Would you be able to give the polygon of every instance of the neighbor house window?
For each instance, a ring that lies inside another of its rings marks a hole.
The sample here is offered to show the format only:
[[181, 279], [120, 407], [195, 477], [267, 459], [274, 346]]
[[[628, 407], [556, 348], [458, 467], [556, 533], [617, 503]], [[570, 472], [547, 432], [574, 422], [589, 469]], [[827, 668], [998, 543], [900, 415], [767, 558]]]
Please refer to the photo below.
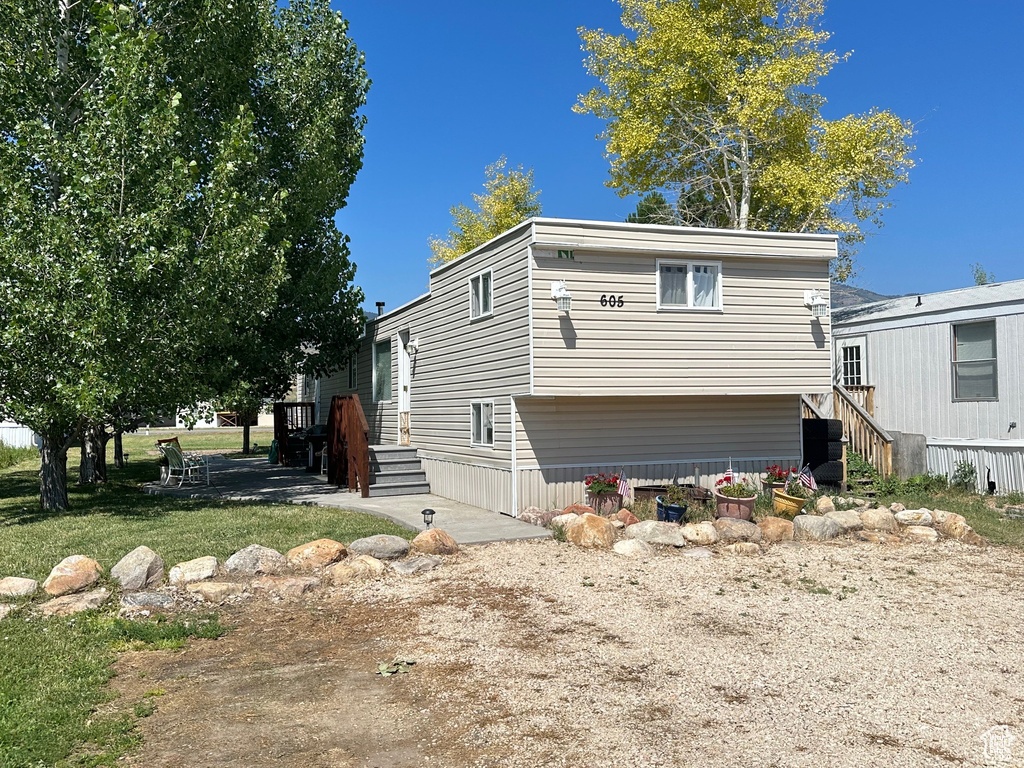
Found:
[[472, 423], [471, 444], [475, 446], [494, 446], [493, 421], [493, 412], [494, 406], [492, 401], [471, 402], [471, 417]]
[[390, 401], [392, 397], [392, 374], [391, 351], [391, 338], [375, 343], [373, 347], [373, 398], [374, 402]]
[[470, 285], [471, 319], [489, 316], [492, 312], [492, 285], [493, 277], [490, 269], [470, 277]]
[[358, 358], [358, 354], [352, 354], [349, 359], [348, 370], [348, 389], [353, 390], [357, 389], [358, 383], [358, 367], [357, 369]]
[[953, 325], [953, 345], [952, 356], [954, 400], [998, 400], [997, 376], [996, 323], [992, 321], [969, 323]]
[[859, 345], [847, 346], [842, 348], [842, 365], [843, 385], [846, 387], [855, 386], [859, 386], [863, 384], [862, 351]]
[[680, 310], [721, 310], [721, 265], [717, 263], [695, 262], [668, 260], [657, 260], [657, 309]]

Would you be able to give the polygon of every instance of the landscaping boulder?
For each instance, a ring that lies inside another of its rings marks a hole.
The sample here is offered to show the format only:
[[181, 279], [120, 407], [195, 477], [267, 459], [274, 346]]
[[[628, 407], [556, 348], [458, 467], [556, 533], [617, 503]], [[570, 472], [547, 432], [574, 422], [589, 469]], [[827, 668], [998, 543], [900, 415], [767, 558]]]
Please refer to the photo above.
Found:
[[595, 513], [595, 510], [591, 507], [586, 505], [575, 503], [562, 510], [562, 514], [571, 514], [582, 515], [586, 513]]
[[709, 546], [717, 543], [719, 539], [719, 535], [713, 523], [707, 521], [703, 521], [698, 523], [687, 523], [681, 527], [681, 531], [684, 538], [690, 543], [700, 546]]
[[203, 581], [187, 585], [186, 589], [194, 594], [198, 595], [207, 602], [216, 603], [221, 603], [231, 597], [240, 596], [244, 593], [244, 585], [240, 583], [228, 582]]
[[962, 540], [972, 530], [971, 526], [967, 524], [966, 519], [961, 515], [947, 512], [943, 514], [943, 521], [937, 525], [938, 529], [945, 536], [958, 540]]
[[898, 502], [894, 502], [889, 506], [889, 510], [893, 513], [901, 512], [906, 510], [906, 508], [903, 504]]
[[625, 524], [621, 521], [617, 519], [610, 519], [609, 521], [616, 530], [620, 530], [626, 528]]
[[214, 556], [206, 556], [177, 564], [169, 571], [169, 581], [171, 585], [179, 586], [212, 578], [217, 574], [218, 562]]
[[825, 516], [840, 525], [844, 532], [850, 532], [863, 529], [864, 525], [860, 516], [854, 510], [834, 511], [825, 514]]
[[951, 514], [950, 512], [941, 510], [932, 510], [931, 513], [935, 527], [940, 527]]
[[624, 527], [628, 527], [641, 521], [629, 510], [627, 509], [621, 509], [612, 517], [622, 523]]
[[132, 592], [121, 597], [120, 604], [123, 608], [131, 610], [147, 610], [151, 609], [160, 610], [168, 610], [174, 607], [175, 601], [173, 596], [157, 592]]
[[769, 543], [775, 543], [783, 541], [792, 541], [794, 536], [793, 529], [793, 522], [787, 519], [771, 516], [761, 519], [757, 524], [762, 532], [762, 540]]
[[895, 533], [898, 529], [898, 525], [892, 512], [884, 507], [878, 507], [867, 509], [860, 513], [861, 521], [865, 530], [878, 531], [888, 533]]
[[347, 555], [347, 548], [339, 542], [326, 538], [322, 538], [293, 548], [288, 551], [286, 555], [287, 563], [293, 568], [300, 570], [314, 570], [322, 568], [344, 559]]
[[729, 554], [743, 556], [757, 556], [762, 554], [761, 548], [758, 544], [751, 542], [736, 542], [723, 547], [723, 551]]
[[554, 511], [543, 511], [536, 507], [529, 507], [519, 515], [519, 519], [530, 524], [542, 527], [549, 525], [552, 519], [561, 513]]
[[639, 540], [654, 545], [685, 547], [688, 543], [683, 535], [681, 526], [672, 523], [655, 521], [642, 521], [624, 529], [625, 538]]
[[379, 560], [387, 560], [398, 559], [407, 555], [410, 550], [410, 543], [404, 538], [393, 535], [380, 534], [355, 540], [349, 546], [349, 550], [359, 555], [366, 555]]
[[727, 544], [737, 542], [752, 542], [757, 543], [761, 541], [763, 535], [761, 529], [754, 523], [734, 518], [723, 517], [715, 520], [714, 525], [719, 537], [719, 541]]
[[459, 546], [453, 537], [442, 529], [432, 528], [419, 533], [412, 541], [411, 548], [413, 552], [430, 555], [455, 555], [459, 550]]
[[32, 579], [16, 577], [7, 577], [0, 580], [0, 598], [19, 597], [25, 597], [33, 595], [38, 589], [38, 582]]
[[615, 542], [615, 528], [608, 519], [591, 513], [586, 513], [578, 518], [566, 528], [567, 540], [577, 546], [584, 548], [592, 548], [609, 549]]
[[164, 575], [164, 562], [158, 554], [146, 546], [140, 546], [127, 554], [111, 569], [110, 574], [119, 584], [122, 589], [128, 591], [134, 591], [159, 585], [163, 581]]
[[566, 514], [561, 514], [556, 516], [550, 521], [549, 526], [550, 528], [559, 527], [565, 529], [579, 517], [574, 513], [568, 513]]
[[53, 568], [43, 585], [44, 591], [53, 596], [59, 596], [81, 591], [95, 583], [98, 579], [103, 569], [95, 560], [81, 555], [73, 555], [66, 558]]
[[857, 540], [870, 543], [887, 544], [895, 544], [900, 542], [899, 537], [892, 534], [879, 531], [865, 530], [853, 532], [853, 537]]
[[986, 547], [990, 545], [990, 541], [972, 530], [962, 536], [960, 540], [962, 543], [980, 547]]
[[286, 568], [288, 564], [285, 556], [276, 550], [256, 544], [252, 544], [229, 557], [225, 563], [225, 569], [230, 573], [247, 575], [268, 574], [278, 573]]
[[918, 510], [904, 510], [895, 512], [894, 517], [899, 524], [906, 526], [931, 526], [934, 522], [929, 510], [925, 509]]
[[827, 541], [835, 538], [843, 532], [841, 526], [833, 520], [827, 517], [799, 515], [793, 519], [795, 541]]
[[833, 499], [828, 496], [822, 496], [817, 499], [815, 503], [815, 510], [817, 515], [827, 515], [828, 513], [836, 511]]
[[417, 556], [406, 560], [391, 563], [391, 568], [397, 573], [404, 576], [409, 576], [416, 575], [430, 571], [438, 567], [442, 564], [442, 560], [438, 557], [424, 556]]
[[0, 603], [0, 620], [2, 620], [19, 607], [16, 605], [10, 604]]
[[84, 611], [99, 608], [107, 600], [109, 593], [103, 588], [76, 594], [69, 594], [49, 600], [39, 606], [40, 614], [44, 616], [58, 616], [71, 615]]
[[253, 580], [251, 587], [256, 592], [264, 592], [288, 599], [296, 599], [320, 585], [320, 579], [310, 576], [289, 577], [275, 576], [263, 576]]
[[695, 548], [688, 549], [683, 552], [683, 556], [698, 559], [707, 559], [713, 557], [713, 551], [705, 547], [693, 547]]
[[612, 548], [614, 552], [625, 557], [636, 559], [648, 559], [654, 555], [654, 548], [649, 544], [643, 541], [636, 539], [625, 539], [615, 543]]
[[912, 542], [929, 543], [934, 543], [938, 541], [939, 536], [937, 531], [933, 528], [929, 526], [924, 526], [912, 525], [906, 527], [903, 532], [906, 539]]
[[359, 555], [331, 566], [325, 571], [324, 575], [333, 584], [344, 584], [359, 579], [371, 579], [379, 577], [384, 573], [385, 565], [382, 561], [367, 555]]

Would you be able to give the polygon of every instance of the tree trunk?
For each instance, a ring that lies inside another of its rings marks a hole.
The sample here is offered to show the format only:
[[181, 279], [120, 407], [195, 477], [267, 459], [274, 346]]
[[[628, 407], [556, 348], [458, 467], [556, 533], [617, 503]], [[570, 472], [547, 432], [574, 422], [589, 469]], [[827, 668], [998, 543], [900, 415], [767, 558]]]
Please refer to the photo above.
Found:
[[83, 430], [79, 478], [79, 484], [98, 484], [107, 482], [106, 451], [106, 443], [110, 439], [103, 425], [90, 425]]
[[40, 506], [45, 511], [63, 511], [69, 508], [67, 488], [67, 444], [63, 440], [59, 442], [44, 434], [41, 439], [40, 498]]
[[123, 438], [123, 431], [119, 429], [115, 429], [113, 437], [114, 441], [114, 462], [115, 468], [120, 469], [124, 468]]

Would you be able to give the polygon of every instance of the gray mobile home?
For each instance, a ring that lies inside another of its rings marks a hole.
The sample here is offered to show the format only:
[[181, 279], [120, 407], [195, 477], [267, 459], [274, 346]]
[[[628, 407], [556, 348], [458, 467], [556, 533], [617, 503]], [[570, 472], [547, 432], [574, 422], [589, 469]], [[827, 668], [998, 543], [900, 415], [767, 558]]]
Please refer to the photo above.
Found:
[[970, 461], [978, 471], [978, 490], [985, 490], [990, 476], [999, 491], [1024, 491], [1024, 281], [1012, 281], [938, 293], [907, 296], [834, 311], [835, 382], [849, 389], [865, 390], [873, 402], [873, 417], [886, 431], [925, 436], [927, 470], [949, 475], [960, 461]]
[[830, 318], [814, 316], [808, 302], [828, 300], [830, 259], [836, 255], [836, 237], [537, 218], [525, 222], [473, 251], [430, 272], [429, 292], [368, 322], [364, 340], [348, 367], [319, 382], [318, 419], [325, 422], [332, 396], [357, 391], [375, 444], [415, 446], [433, 493], [511, 515], [530, 505], [554, 509], [583, 499], [585, 474], [623, 469], [632, 485], [676, 481], [711, 485], [729, 466], [756, 475], [769, 463], [797, 464], [801, 457], [800, 395], [831, 391]]

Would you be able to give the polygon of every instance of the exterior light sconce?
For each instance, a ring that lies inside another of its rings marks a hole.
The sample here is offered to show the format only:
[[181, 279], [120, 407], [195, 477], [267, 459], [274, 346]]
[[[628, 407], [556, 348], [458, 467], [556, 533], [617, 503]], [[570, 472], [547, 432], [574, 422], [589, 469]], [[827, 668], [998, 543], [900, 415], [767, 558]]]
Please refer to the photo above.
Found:
[[410, 341], [406, 344], [406, 348], [411, 355], [415, 355], [418, 351], [420, 343], [418, 337]]
[[571, 309], [572, 296], [567, 288], [564, 280], [559, 281], [553, 281], [551, 284], [551, 297], [556, 303], [558, 311], [568, 314]]
[[814, 318], [823, 318], [829, 316], [829, 302], [821, 294], [818, 289], [804, 291], [804, 305], [810, 309]]
[[432, 524], [433, 518], [435, 514], [434, 510], [429, 508], [422, 510], [422, 514], [426, 530], [430, 528]]

